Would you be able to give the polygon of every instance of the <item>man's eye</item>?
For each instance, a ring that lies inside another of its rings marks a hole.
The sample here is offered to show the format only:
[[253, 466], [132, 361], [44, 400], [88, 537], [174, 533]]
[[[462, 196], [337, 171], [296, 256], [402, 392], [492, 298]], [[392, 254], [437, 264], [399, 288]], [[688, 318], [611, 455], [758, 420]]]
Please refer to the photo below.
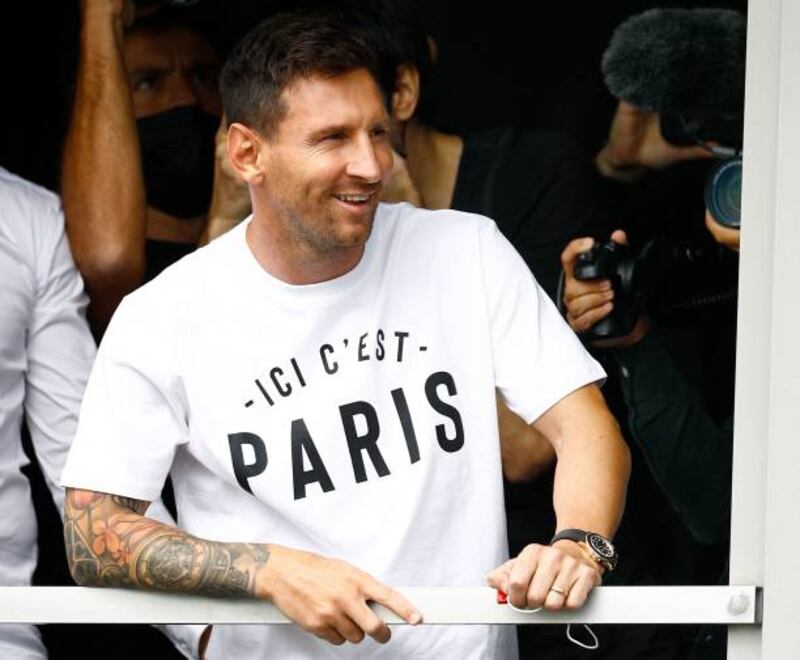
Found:
[[146, 75], [142, 75], [135, 78], [133, 84], [133, 90], [139, 92], [151, 91], [156, 87], [158, 76], [157, 74], [150, 74]]
[[374, 138], [382, 138], [388, 135], [388, 130], [384, 127], [376, 127], [370, 132]]
[[339, 141], [345, 139], [345, 137], [344, 133], [338, 132], [340, 133], [333, 133], [328, 135], [323, 138], [326, 141], [334, 141], [332, 142]]

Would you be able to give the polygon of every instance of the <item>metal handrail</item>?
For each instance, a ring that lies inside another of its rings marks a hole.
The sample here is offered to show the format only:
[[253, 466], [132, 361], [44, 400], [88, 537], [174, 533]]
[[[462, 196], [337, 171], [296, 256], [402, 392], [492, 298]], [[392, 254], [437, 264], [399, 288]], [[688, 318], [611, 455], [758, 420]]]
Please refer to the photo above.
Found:
[[[760, 589], [752, 585], [740, 586], [646, 586], [598, 587], [592, 592], [586, 606], [578, 610], [544, 611], [533, 613], [521, 613], [497, 602], [497, 592], [489, 587], [403, 587], [397, 588], [422, 612], [426, 624], [562, 624], [575, 623], [598, 624], [717, 624], [752, 625], [761, 623]], [[109, 588], [63, 587], [0, 587], [0, 623], [36, 623], [75, 624], [100, 623], [151, 624], [155, 623], [248, 624], [284, 624], [290, 621], [270, 602], [251, 599], [225, 599]], [[374, 605], [376, 612], [389, 623], [400, 624], [405, 623], [387, 609]]]

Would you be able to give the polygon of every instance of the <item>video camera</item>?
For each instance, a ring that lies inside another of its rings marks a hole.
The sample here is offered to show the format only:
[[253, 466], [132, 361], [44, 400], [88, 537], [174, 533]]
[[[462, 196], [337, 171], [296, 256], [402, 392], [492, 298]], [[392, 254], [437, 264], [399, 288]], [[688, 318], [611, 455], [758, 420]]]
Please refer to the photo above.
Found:
[[602, 67], [607, 87], [614, 96], [642, 109], [660, 113], [662, 134], [666, 141], [678, 145], [701, 145], [720, 161], [709, 174], [705, 190], [706, 206], [719, 224], [736, 229], [740, 228], [746, 17], [733, 10], [701, 8], [697, 9], [652, 9], [627, 19], [615, 31], [603, 58]]

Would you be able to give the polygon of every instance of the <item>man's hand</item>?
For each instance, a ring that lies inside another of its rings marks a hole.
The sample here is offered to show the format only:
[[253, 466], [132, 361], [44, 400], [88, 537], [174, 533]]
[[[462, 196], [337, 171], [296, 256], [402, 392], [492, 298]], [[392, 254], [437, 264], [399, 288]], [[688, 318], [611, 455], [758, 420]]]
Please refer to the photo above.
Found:
[[518, 608], [531, 609], [542, 607], [550, 610], [575, 609], [584, 605], [591, 590], [601, 583], [602, 567], [591, 559], [572, 541], [560, 541], [552, 546], [533, 544], [527, 545], [517, 557], [506, 562], [488, 575], [488, 585], [505, 592], [511, 604]]
[[642, 110], [624, 101], [620, 101], [611, 126], [608, 143], [597, 155], [595, 161], [597, 168], [601, 175], [628, 183], [636, 181], [648, 169], [662, 169], [681, 161], [712, 157], [710, 151], [700, 146], [677, 146], [666, 142], [660, 130], [660, 114]]
[[404, 596], [348, 563], [307, 552], [270, 544], [270, 558], [256, 577], [256, 596], [271, 599], [278, 608], [303, 629], [336, 645], [346, 642], [359, 643], [368, 635], [380, 643], [386, 643], [391, 637], [390, 629], [368, 606], [368, 602], [375, 602], [391, 610], [410, 624], [415, 625], [422, 621], [421, 615]]
[[[579, 254], [588, 250], [594, 245], [594, 238], [579, 238], [570, 242], [562, 253], [561, 260], [564, 273], [563, 302], [566, 309], [566, 319], [572, 329], [579, 334], [589, 331], [594, 325], [612, 312], [615, 293], [609, 280], [579, 280], [574, 277], [574, 267]], [[630, 346], [641, 340], [649, 330], [650, 324], [647, 317], [643, 316], [638, 319], [631, 333], [626, 336], [594, 342], [599, 348], [622, 348]], [[627, 245], [627, 238], [624, 231], [618, 230], [611, 234], [611, 240]]]
[[381, 200], [388, 203], [407, 202], [422, 208], [422, 198], [412, 179], [408, 170], [406, 160], [395, 151], [393, 151], [393, 168], [389, 179], [386, 183], [383, 190]]
[[227, 121], [223, 115], [215, 137], [215, 164], [212, 197], [210, 205], [206, 227], [200, 240], [200, 244], [205, 244], [236, 226], [251, 213], [251, 201], [248, 187], [246, 183], [231, 165], [228, 155], [227, 144]]
[[710, 211], [706, 210], [705, 217], [705, 224], [707, 228], [717, 242], [722, 245], [738, 252], [740, 243], [740, 230], [723, 226], [716, 221]]

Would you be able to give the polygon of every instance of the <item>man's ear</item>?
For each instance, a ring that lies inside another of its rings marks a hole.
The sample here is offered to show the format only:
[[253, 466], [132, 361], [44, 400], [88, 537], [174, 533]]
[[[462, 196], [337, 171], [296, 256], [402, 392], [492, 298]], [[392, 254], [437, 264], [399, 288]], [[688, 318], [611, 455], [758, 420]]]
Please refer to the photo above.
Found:
[[264, 179], [264, 166], [261, 149], [263, 144], [263, 138], [255, 131], [240, 123], [232, 123], [228, 129], [227, 144], [228, 157], [231, 165], [244, 181], [252, 185], [259, 185]]
[[393, 118], [398, 121], [408, 121], [413, 115], [419, 102], [420, 84], [419, 73], [416, 67], [410, 64], [402, 64], [397, 67], [394, 90], [392, 94], [391, 104], [392, 102], [391, 113]]

